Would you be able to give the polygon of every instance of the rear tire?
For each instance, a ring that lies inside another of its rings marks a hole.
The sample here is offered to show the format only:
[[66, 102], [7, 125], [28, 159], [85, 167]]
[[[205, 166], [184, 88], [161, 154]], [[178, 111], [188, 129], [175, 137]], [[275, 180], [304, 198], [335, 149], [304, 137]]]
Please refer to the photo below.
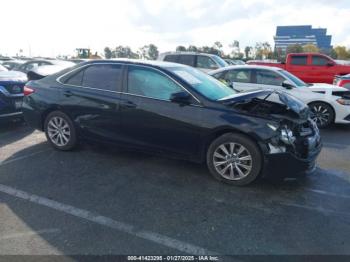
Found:
[[51, 145], [55, 148], [59, 150], [66, 151], [72, 150], [77, 144], [77, 138], [75, 126], [71, 120], [67, 115], [60, 111], [54, 111], [49, 114], [45, 119], [44, 128], [47, 139]]
[[221, 136], [214, 140], [209, 147], [207, 153], [207, 165], [210, 172], [215, 179], [232, 185], [241, 186], [248, 185], [257, 179], [261, 171], [263, 158], [258, 146], [249, 138], [243, 135], [235, 133], [229, 133]]
[[329, 104], [322, 102], [314, 102], [309, 104], [310, 110], [311, 108], [312, 115], [311, 117], [313, 121], [315, 121], [318, 127], [321, 128], [326, 128], [333, 123], [335, 118], [335, 114], [333, 109]]

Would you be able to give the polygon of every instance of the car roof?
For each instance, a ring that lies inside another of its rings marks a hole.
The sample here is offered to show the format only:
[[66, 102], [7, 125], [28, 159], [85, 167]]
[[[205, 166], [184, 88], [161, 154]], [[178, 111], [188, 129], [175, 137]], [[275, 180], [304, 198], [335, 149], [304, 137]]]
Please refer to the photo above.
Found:
[[203, 53], [199, 52], [182, 51], [176, 51], [174, 52], [166, 52], [159, 55], [163, 55], [161, 56], [170, 55], [201, 55], [213, 57], [214, 56], [218, 56], [214, 54]]
[[162, 61], [156, 60], [151, 60], [131, 59], [121, 58], [118, 58], [114, 59], [104, 59], [92, 60], [78, 64], [81, 65], [90, 64], [107, 63], [116, 62], [114, 63], [121, 62], [128, 64], [143, 65], [148, 65], [160, 67], [165, 67], [163, 68], [170, 67], [186, 67], [188, 66], [176, 63]]
[[21, 60], [7, 60], [9, 61], [5, 61], [1, 64], [15, 63], [13, 64], [22, 64], [26, 62], [27, 61]]
[[273, 71], [280, 71], [283, 69], [276, 67], [269, 66], [257, 65], [231, 65], [229, 66], [215, 70], [209, 72], [209, 74], [213, 74], [217, 73], [234, 69], [263, 69]]

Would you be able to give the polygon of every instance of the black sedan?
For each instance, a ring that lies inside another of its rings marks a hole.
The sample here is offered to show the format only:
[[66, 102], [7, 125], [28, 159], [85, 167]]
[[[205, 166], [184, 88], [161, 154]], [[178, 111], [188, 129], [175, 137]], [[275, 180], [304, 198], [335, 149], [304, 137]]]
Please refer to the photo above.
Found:
[[313, 170], [315, 166], [315, 161], [321, 149], [321, 143], [318, 128], [310, 119], [309, 110], [306, 105], [284, 93], [267, 90], [261, 90], [239, 93], [224, 85], [210, 76], [190, 67], [173, 63], [120, 60], [101, 60], [86, 62], [39, 80], [29, 82], [26, 86], [23, 108], [25, 120], [32, 126], [45, 132], [48, 140], [54, 148], [61, 150], [72, 150], [80, 139], [95, 140], [117, 145], [206, 163], [211, 173], [216, 179], [235, 185], [247, 185], [261, 176], [294, 176]]

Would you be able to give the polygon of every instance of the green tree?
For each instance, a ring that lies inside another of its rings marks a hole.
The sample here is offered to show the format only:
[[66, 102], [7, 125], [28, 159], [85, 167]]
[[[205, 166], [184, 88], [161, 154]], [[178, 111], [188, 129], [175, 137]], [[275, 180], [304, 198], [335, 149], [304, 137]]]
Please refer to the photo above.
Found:
[[230, 44], [229, 43], [229, 47], [232, 49], [231, 54], [233, 58], [239, 58], [240, 56], [240, 45], [239, 41], [235, 40]]
[[245, 57], [246, 59], [250, 58], [251, 52], [253, 48], [250, 46], [246, 46], [244, 50]]
[[335, 59], [339, 58], [337, 56], [337, 54], [334, 48], [333, 47], [330, 51], [330, 54], [329, 54], [331, 58]]
[[140, 48], [140, 54], [141, 58], [149, 60], [156, 60], [159, 54], [158, 47], [153, 44], [148, 44], [150, 45], [146, 45]]
[[338, 59], [349, 59], [350, 57], [350, 50], [347, 50], [345, 46], [336, 46], [334, 49], [334, 50], [336, 54]]
[[221, 51], [215, 47], [214, 46], [212, 47], [207, 46], [203, 46], [199, 48], [198, 51], [204, 53], [212, 54], [216, 55], [221, 56]]
[[157, 46], [153, 44], [150, 44], [148, 50], [148, 55], [150, 59], [155, 60], [158, 58], [159, 52]]
[[106, 59], [108, 59], [112, 58], [112, 51], [109, 47], [105, 47], [104, 50], [104, 54]]
[[301, 48], [303, 48], [303, 52], [318, 53], [320, 52], [319, 48], [316, 45], [312, 44], [309, 44], [305, 45]]
[[187, 49], [188, 51], [193, 52], [197, 52], [198, 50], [198, 48], [196, 46], [192, 45], [190, 45]]
[[303, 49], [303, 47], [299, 44], [292, 44], [294, 45], [289, 45], [286, 50], [287, 55], [288, 54], [291, 53], [300, 53], [304, 52]]
[[273, 54], [271, 46], [268, 42], [257, 42], [255, 46], [255, 55], [257, 59], [263, 59], [271, 57], [271, 54]]
[[215, 42], [214, 43], [210, 51], [212, 53], [214, 53], [219, 56], [223, 56], [224, 55], [222, 49], [223, 46], [221, 42], [217, 41]]
[[176, 48], [176, 51], [181, 52], [182, 51], [186, 51], [186, 47], [179, 45], [181, 46], [177, 46]]
[[116, 58], [132, 58], [131, 55], [132, 57], [132, 52], [130, 48], [131, 47], [125, 46], [117, 46], [115, 49], [115, 54]]

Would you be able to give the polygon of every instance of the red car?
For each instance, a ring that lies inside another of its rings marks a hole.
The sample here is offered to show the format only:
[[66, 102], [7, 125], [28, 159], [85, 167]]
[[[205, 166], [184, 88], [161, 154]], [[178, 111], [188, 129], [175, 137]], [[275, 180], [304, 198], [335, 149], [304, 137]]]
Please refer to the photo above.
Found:
[[350, 65], [339, 64], [331, 58], [325, 55], [316, 53], [292, 53], [287, 55], [286, 62], [282, 63], [271, 63], [260, 61], [248, 61], [247, 64], [263, 65], [268, 66], [279, 67], [290, 72], [298, 77], [304, 81], [308, 83], [327, 83], [332, 84], [335, 76], [340, 75], [338, 76], [346, 75], [350, 73]]
[[340, 76], [335, 76], [333, 84], [341, 87], [348, 88], [346, 89], [350, 90], [350, 74], [346, 75]]

